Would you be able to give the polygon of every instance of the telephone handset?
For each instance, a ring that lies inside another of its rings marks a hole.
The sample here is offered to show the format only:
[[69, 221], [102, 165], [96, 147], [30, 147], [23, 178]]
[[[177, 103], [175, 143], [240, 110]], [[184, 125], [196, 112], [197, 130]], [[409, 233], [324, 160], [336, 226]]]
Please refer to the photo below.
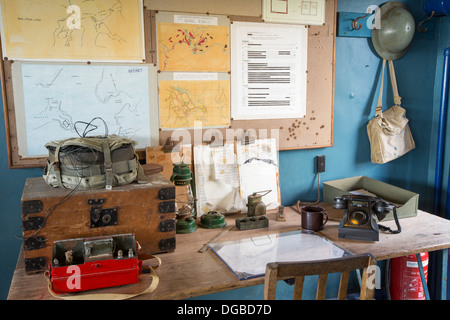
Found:
[[339, 227], [339, 238], [349, 238], [353, 239], [378, 241], [379, 239], [378, 230], [380, 229], [389, 233], [396, 234], [401, 232], [401, 227], [399, 223], [395, 204], [393, 207], [393, 213], [395, 222], [397, 226], [397, 230], [392, 230], [391, 228], [377, 224], [375, 217], [380, 221], [385, 218], [390, 211], [390, 204], [378, 197], [362, 195], [346, 195], [334, 198], [333, 207], [337, 209], [344, 209], [344, 214]]

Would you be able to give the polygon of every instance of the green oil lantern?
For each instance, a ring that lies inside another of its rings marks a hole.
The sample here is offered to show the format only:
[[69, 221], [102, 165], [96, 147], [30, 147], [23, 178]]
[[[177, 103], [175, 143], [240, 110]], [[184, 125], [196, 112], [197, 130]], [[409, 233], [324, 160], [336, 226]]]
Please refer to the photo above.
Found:
[[[180, 197], [177, 196], [176, 205], [176, 233], [182, 234], [194, 232], [197, 228], [196, 223], [196, 203], [194, 181], [194, 177], [189, 165], [182, 162], [180, 163], [173, 163], [173, 172], [170, 180], [177, 186], [185, 186], [185, 193], [180, 194]], [[186, 196], [186, 200], [181, 198], [182, 194]]]

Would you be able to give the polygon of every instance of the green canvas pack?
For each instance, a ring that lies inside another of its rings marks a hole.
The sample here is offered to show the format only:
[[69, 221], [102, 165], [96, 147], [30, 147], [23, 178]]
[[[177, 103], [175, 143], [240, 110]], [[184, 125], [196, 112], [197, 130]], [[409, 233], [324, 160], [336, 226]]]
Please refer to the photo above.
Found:
[[83, 190], [98, 189], [104, 188], [110, 189], [114, 186], [126, 185], [135, 181], [139, 183], [146, 183], [145, 175], [134, 148], [138, 142], [133, 140], [115, 135], [97, 137], [84, 137], [72, 138], [48, 142], [45, 146], [49, 150], [49, 155], [43, 176], [48, 185], [54, 187]]

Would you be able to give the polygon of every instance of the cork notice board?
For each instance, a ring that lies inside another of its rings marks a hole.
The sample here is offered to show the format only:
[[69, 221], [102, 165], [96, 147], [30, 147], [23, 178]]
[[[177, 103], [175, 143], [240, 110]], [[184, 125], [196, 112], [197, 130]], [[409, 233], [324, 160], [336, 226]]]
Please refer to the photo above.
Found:
[[[205, 143], [211, 140], [211, 133], [218, 137], [230, 142], [229, 139], [239, 139], [244, 134], [257, 139], [276, 138], [279, 150], [287, 150], [329, 147], [333, 144], [334, 63], [335, 51], [336, 9], [336, 0], [326, 0], [325, 24], [317, 26], [305, 26], [308, 30], [308, 43], [306, 105], [306, 116], [299, 118], [285, 119], [237, 120], [230, 118], [230, 125], [214, 128], [203, 128], [201, 135]], [[150, 83], [150, 113], [155, 116], [159, 113], [158, 96], [159, 81], [165, 79], [166, 73], [158, 69], [157, 17], [159, 13], [179, 13], [192, 15], [219, 16], [219, 26], [231, 26], [235, 21], [250, 22], [257, 22], [269, 25], [271, 24], [262, 20], [262, 4], [260, 0], [254, 0], [242, 1], [238, 0], [220, 1], [184, 0], [175, 1], [159, 0], [143, 0], [143, 21], [145, 49], [145, 57], [141, 65], [148, 65], [158, 73], [151, 76], [154, 81]], [[20, 88], [14, 87], [13, 61], [7, 57], [2, 57], [2, 81], [3, 107], [5, 115], [6, 139], [8, 158], [10, 168], [41, 167], [46, 164], [46, 157], [28, 158], [21, 156], [18, 138], [26, 129], [16, 119], [16, 115], [24, 111], [19, 106], [15, 105], [14, 96]], [[148, 146], [163, 146], [172, 136], [173, 130], [159, 128], [148, 142]], [[218, 80], [222, 81], [230, 79], [232, 70], [218, 72]], [[193, 143], [195, 135], [193, 129], [187, 129], [192, 140], [185, 143]], [[227, 135], [227, 129], [231, 129], [234, 136]], [[49, 141], [41, 141], [43, 145]], [[81, 63], [85, 63], [90, 64], [89, 60]], [[231, 47], [230, 54], [234, 53]], [[177, 138], [176, 133], [173, 137]]]
[[[334, 93], [334, 68], [335, 44], [336, 2], [332, 0], [326, 0], [325, 24], [320, 26], [306, 26], [308, 30], [307, 86], [307, 99], [306, 116], [301, 118], [277, 119], [236, 120], [231, 117], [231, 125], [227, 128], [216, 128], [207, 132], [216, 132], [215, 137], [221, 139], [228, 140], [227, 129], [234, 129], [230, 131], [238, 140], [243, 132], [256, 138], [277, 138], [279, 143], [278, 150], [287, 150], [329, 147], [333, 145], [333, 115]], [[235, 21], [268, 23], [263, 22], [261, 17], [229, 15], [230, 25]], [[163, 145], [173, 135], [171, 130], [160, 130], [160, 144]], [[208, 142], [212, 134], [206, 134], [203, 129], [203, 141]], [[193, 139], [195, 130], [187, 130]], [[175, 141], [178, 135], [174, 134]]]

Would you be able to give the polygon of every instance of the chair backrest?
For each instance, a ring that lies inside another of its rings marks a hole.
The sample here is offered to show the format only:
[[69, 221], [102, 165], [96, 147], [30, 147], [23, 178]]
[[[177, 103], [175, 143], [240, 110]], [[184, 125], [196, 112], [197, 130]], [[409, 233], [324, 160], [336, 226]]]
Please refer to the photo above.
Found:
[[362, 254], [358, 255], [353, 255], [335, 259], [298, 262], [273, 262], [266, 265], [264, 289], [264, 300], [275, 300], [277, 281], [295, 278], [293, 300], [301, 300], [302, 296], [304, 277], [310, 275], [319, 275], [316, 297], [317, 301], [325, 299], [325, 292], [328, 274], [341, 272], [338, 296], [338, 300], [344, 300], [347, 294], [347, 290], [350, 271], [355, 270], [363, 269], [363, 273], [361, 283], [360, 300], [371, 300], [373, 297], [373, 286], [368, 284], [370, 274], [377, 269], [368, 267], [376, 266], [376, 260], [371, 254]]

